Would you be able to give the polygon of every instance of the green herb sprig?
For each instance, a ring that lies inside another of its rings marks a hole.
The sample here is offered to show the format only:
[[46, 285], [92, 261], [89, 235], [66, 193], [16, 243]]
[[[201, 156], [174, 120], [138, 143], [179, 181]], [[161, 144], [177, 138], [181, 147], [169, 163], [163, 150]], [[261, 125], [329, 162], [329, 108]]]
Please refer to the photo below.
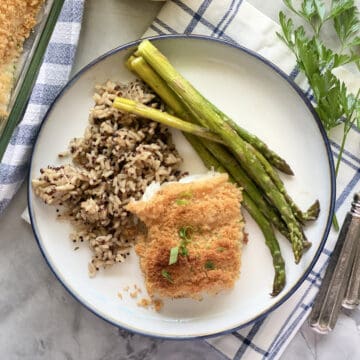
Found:
[[[315, 108], [327, 132], [343, 123], [343, 130], [341, 143], [335, 169], [336, 177], [338, 174], [341, 160], [349, 131], [354, 126], [360, 129], [360, 90], [355, 94], [350, 93], [344, 83], [337, 78], [333, 71], [340, 66], [354, 63], [360, 71], [360, 23], [359, 12], [353, 0], [332, 0], [328, 6], [322, 0], [303, 0], [299, 8], [294, 7], [292, 0], [283, 0], [287, 7], [295, 14], [302, 18], [312, 29], [312, 34], [308, 35], [303, 25], [295, 28], [293, 20], [287, 17], [283, 12], [279, 12], [279, 19], [283, 34], [277, 33], [278, 37], [285, 43], [295, 56], [299, 68], [305, 75], [313, 92], [316, 104]], [[335, 51], [327, 46], [322, 39], [321, 30], [327, 21], [331, 21], [339, 41], [339, 50]], [[335, 229], [340, 229], [335, 216], [333, 222]]]
[[163, 269], [161, 272], [161, 274], [168, 282], [173, 283], [174, 283], [174, 282], [170, 274], [167, 270]]
[[179, 229], [178, 234], [181, 239], [180, 244], [170, 249], [169, 261], [169, 265], [175, 264], [178, 260], [178, 258], [179, 252], [182, 256], [186, 256], [188, 255], [188, 251], [187, 246], [191, 241], [192, 234], [193, 230], [193, 226], [183, 226]]

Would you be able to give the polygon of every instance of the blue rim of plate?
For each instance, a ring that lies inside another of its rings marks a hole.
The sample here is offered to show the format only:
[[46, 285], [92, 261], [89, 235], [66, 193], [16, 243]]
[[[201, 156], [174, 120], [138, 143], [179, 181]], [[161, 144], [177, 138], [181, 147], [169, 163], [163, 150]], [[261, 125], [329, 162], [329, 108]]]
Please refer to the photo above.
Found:
[[100, 314], [93, 308], [84, 303], [67, 285], [60, 277], [52, 266], [46, 256], [36, 229], [32, 207], [31, 194], [31, 169], [34, 153], [39, 135], [51, 112], [55, 104], [72, 85], [89, 69], [100, 62], [104, 59], [121, 51], [127, 50], [138, 45], [144, 38], [122, 45], [111, 50], [98, 57], [85, 66], [72, 77], [57, 96], [45, 114], [44, 119], [39, 128], [31, 154], [28, 176], [28, 183], [27, 196], [30, 219], [33, 232], [40, 250], [48, 266], [57, 279], [70, 294], [75, 299], [91, 312], [103, 320], [115, 326], [137, 334], [154, 338], [177, 340], [203, 339], [228, 334], [250, 325], [263, 319], [290, 298], [303, 283], [313, 268], [320, 256], [325, 245], [328, 235], [330, 231], [334, 214], [336, 195], [336, 179], [331, 148], [326, 132], [316, 112], [311, 103], [299, 86], [289, 78], [287, 74], [268, 60], [255, 52], [240, 45], [230, 42], [203, 35], [192, 35], [173, 34], [148, 37], [146, 39], [153, 41], [168, 39], [184, 39], [205, 40], [232, 47], [251, 56], [257, 61], [261, 62], [281, 76], [297, 93], [301, 98], [311, 113], [318, 127], [324, 143], [326, 150], [330, 172], [330, 182], [331, 186], [330, 201], [330, 209], [321, 242], [317, 251], [312, 261], [296, 284], [275, 304], [265, 310], [251, 320], [234, 328], [229, 329], [210, 334], [195, 336], [169, 336], [159, 335], [138, 331], [124, 325], [115, 322]]

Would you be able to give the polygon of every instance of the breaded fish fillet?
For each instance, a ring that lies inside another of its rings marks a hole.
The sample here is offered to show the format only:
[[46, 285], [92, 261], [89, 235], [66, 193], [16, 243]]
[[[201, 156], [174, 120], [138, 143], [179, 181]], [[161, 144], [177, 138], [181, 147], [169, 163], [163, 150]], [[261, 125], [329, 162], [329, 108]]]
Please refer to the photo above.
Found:
[[156, 295], [164, 297], [178, 298], [183, 297], [200, 298], [204, 292], [214, 294], [222, 290], [232, 288], [239, 275], [241, 260], [241, 250], [244, 237], [243, 229], [244, 225], [240, 206], [241, 192], [237, 187], [228, 182], [228, 175], [222, 174], [213, 176], [204, 180], [199, 180], [189, 183], [171, 183], [161, 187], [149, 201], [140, 201], [129, 203], [127, 209], [138, 216], [146, 225], [147, 233], [139, 237], [138, 242], [135, 249], [140, 258], [140, 265], [145, 277], [147, 289], [150, 296]]

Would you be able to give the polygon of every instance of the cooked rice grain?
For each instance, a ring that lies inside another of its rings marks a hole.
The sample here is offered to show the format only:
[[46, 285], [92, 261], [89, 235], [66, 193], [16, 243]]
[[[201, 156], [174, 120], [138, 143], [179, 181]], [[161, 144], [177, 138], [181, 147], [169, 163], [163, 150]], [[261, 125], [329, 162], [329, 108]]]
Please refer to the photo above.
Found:
[[93, 255], [88, 267], [90, 276], [94, 276], [100, 267], [106, 267], [125, 260], [135, 239], [136, 227], [136, 219], [123, 207], [133, 200], [140, 200], [146, 187], [152, 182], [177, 181], [181, 176], [179, 168], [182, 161], [172, 142], [171, 135], [166, 127], [161, 125], [118, 110], [112, 107], [112, 102], [116, 96], [126, 97], [158, 108], [162, 106], [157, 97], [138, 79], [125, 85], [108, 81], [105, 85], [97, 86], [94, 97], [95, 105], [90, 114], [89, 123], [82, 138], [75, 138], [70, 143], [69, 150], [73, 163], [55, 167], [50, 166], [40, 170], [40, 176], [32, 181], [34, 191], [46, 204], [61, 206], [61, 211], [58, 216], [70, 220], [74, 225], [74, 230], [70, 237], [73, 242], [88, 242]]

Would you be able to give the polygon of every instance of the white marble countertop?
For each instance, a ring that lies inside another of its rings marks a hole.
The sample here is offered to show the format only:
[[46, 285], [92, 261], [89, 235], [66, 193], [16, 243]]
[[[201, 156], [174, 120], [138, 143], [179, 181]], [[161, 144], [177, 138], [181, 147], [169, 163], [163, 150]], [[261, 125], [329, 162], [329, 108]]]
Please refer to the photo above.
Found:
[[[0, 281], [0, 350], [2, 359], [80, 359], [93, 360], [132, 359], [158, 359], [219, 360], [224, 358], [201, 340], [182, 342], [153, 339], [132, 334], [113, 326], [98, 318], [73, 299], [54, 277], [41, 255], [30, 227], [19, 217], [26, 206], [26, 188], [24, 184], [4, 215], [0, 219], [0, 262], [1, 266]], [[74, 72], [102, 53], [121, 44], [138, 38], [146, 29], [161, 7], [161, 3], [144, 0], [87, 0], [81, 36], [74, 68]], [[305, 323], [290, 344], [283, 355], [283, 359], [321, 360], [360, 359], [360, 310], [341, 313], [336, 329], [330, 335], [322, 336], [314, 334]], [[248, 0], [254, 5], [276, 21], [279, 10], [283, 7], [281, 0], [266, 2], [260, 0]]]

